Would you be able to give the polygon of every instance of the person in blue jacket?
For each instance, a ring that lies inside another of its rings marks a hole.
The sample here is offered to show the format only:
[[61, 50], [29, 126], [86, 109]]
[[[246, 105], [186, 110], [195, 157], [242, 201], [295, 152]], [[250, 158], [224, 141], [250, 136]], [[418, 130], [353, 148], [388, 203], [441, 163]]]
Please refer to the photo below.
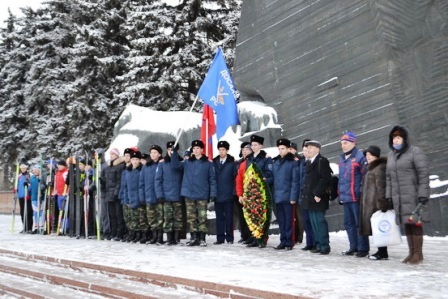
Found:
[[204, 147], [204, 143], [200, 140], [194, 140], [191, 144], [192, 150], [191, 157], [183, 162], [179, 162], [177, 150], [173, 150], [171, 163], [174, 168], [183, 168], [183, 175], [181, 191], [181, 195], [185, 197], [187, 216], [187, 221], [192, 239], [186, 244], [189, 246], [207, 246], [205, 238], [207, 231], [207, 206], [209, 198], [212, 202], [217, 196], [217, 188], [216, 177], [214, 167], [212, 162], [208, 160], [206, 155], [202, 154]]
[[[137, 150], [128, 151], [130, 158], [130, 163], [123, 172], [124, 176], [124, 181], [122, 187], [123, 202], [128, 205], [128, 222], [129, 234], [134, 237], [130, 242], [136, 243], [145, 238], [146, 233], [145, 206], [141, 199], [139, 191], [139, 180], [142, 170], [142, 166], [140, 161], [141, 157], [141, 152]], [[145, 239], [143, 243], [147, 242]]]
[[[266, 181], [271, 189], [273, 184], [272, 169], [272, 160], [262, 148], [264, 144], [264, 138], [255, 134], [251, 136], [250, 140], [252, 152], [251, 154], [247, 156], [246, 163], [246, 169], [253, 163], [255, 163], [261, 171]], [[260, 240], [267, 240], [266, 236], [259, 239], [252, 237], [252, 242], [248, 242], [247, 247], [253, 247], [266, 248], [266, 243], [260, 243]], [[266, 229], [266, 235], [269, 229]], [[239, 200], [242, 202], [242, 199]]]
[[216, 174], [217, 186], [217, 195], [215, 203], [217, 241], [212, 244], [216, 245], [223, 244], [226, 242], [232, 245], [234, 241], [233, 230], [233, 203], [235, 184], [236, 169], [237, 165], [234, 157], [227, 153], [229, 152], [230, 144], [226, 141], [219, 141], [217, 147], [220, 154], [213, 159], [213, 161]]
[[344, 224], [348, 237], [350, 246], [348, 250], [342, 252], [343, 255], [351, 256], [364, 257], [368, 256], [369, 248], [369, 243], [368, 236], [363, 236], [359, 234], [359, 203], [361, 199], [362, 181], [367, 161], [362, 151], [359, 151], [356, 146], [356, 135], [349, 131], [343, 134], [340, 140], [343, 153], [339, 157], [339, 180], [338, 185], [339, 201], [343, 204], [344, 212]]
[[272, 172], [273, 178], [273, 197], [277, 210], [277, 217], [280, 233], [280, 244], [273, 249], [279, 250], [282, 249], [287, 250], [291, 250], [294, 245], [293, 234], [293, 208], [297, 201], [299, 193], [299, 181], [298, 162], [293, 154], [289, 152], [290, 140], [282, 138], [277, 140], [276, 144], [277, 144], [279, 155], [273, 159], [273, 168]]
[[32, 209], [33, 213], [34, 227], [33, 234], [40, 233], [44, 231], [43, 200], [46, 186], [43, 180], [41, 182], [41, 170], [39, 165], [35, 165], [33, 168], [33, 174], [30, 178], [30, 192]]
[[121, 161], [120, 163], [124, 162], [124, 168], [121, 172], [120, 177], [119, 193], [118, 197], [120, 204], [121, 209], [115, 209], [118, 214], [114, 213], [110, 218], [118, 219], [123, 221], [117, 222], [122, 224], [123, 230], [122, 237], [115, 237], [111, 240], [120, 241], [118, 240], [129, 242], [133, 241], [136, 236], [135, 231], [131, 230], [129, 226], [131, 219], [131, 211], [130, 204], [127, 200], [128, 198], [125, 194], [125, 186], [127, 179], [127, 175], [129, 174], [128, 169], [132, 169], [131, 158], [131, 152], [136, 152], [139, 150], [136, 148], [125, 148], [123, 156], [114, 161]]
[[[164, 200], [163, 211], [164, 218], [163, 221], [163, 229], [167, 236], [167, 245], [175, 245], [180, 242], [179, 235], [183, 225], [183, 219], [181, 195], [182, 172], [181, 169], [174, 169], [171, 164], [172, 154], [172, 150], [176, 141], [169, 141], [166, 146], [167, 148], [167, 152], [164, 158], [159, 163], [156, 171], [155, 182], [155, 186], [156, 198]], [[176, 150], [180, 149], [178, 144], [175, 147]], [[183, 159], [179, 157], [177, 158], [180, 162]]]
[[150, 148], [150, 158], [147, 162], [140, 175], [140, 198], [143, 199], [146, 205], [146, 216], [148, 227], [152, 232], [152, 238], [147, 242], [150, 244], [163, 244], [163, 197], [157, 197], [155, 189], [155, 177], [159, 162], [162, 160], [163, 149], [158, 145], [152, 145]]
[[29, 188], [30, 175], [28, 171], [28, 166], [25, 164], [20, 164], [20, 173], [18, 177], [18, 181], [17, 188], [15, 191], [19, 200], [21, 218], [23, 225], [23, 230], [20, 232], [22, 233], [32, 232], [33, 218], [33, 214], [31, 206], [29, 199], [28, 190], [25, 194], [25, 187]]

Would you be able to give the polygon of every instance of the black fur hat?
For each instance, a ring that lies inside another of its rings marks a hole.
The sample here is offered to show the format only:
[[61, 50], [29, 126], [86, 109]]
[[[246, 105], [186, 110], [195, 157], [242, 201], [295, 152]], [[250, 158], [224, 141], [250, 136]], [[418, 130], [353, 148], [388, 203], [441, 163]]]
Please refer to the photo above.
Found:
[[219, 141], [217, 147], [218, 149], [223, 147], [224, 148], [227, 150], [229, 150], [230, 146], [230, 144], [226, 141]]
[[142, 157], [142, 155], [140, 151], [135, 151], [131, 150], [129, 154], [130, 154], [130, 158], [136, 158], [141, 159]]
[[289, 148], [291, 144], [290, 140], [283, 138], [279, 138], [281, 139], [278, 139], [276, 143], [277, 145], [277, 147], [281, 145], [283, 145], [287, 147], [288, 148]]
[[200, 140], [194, 140], [193, 142], [192, 140], [191, 147], [192, 148], [196, 146], [198, 146], [203, 149], [204, 149], [204, 143]]
[[262, 145], [263, 145], [264, 142], [264, 138], [260, 136], [256, 135], [252, 135], [250, 139], [252, 143], [253, 142], [256, 142]]
[[162, 148], [158, 145], [153, 145], [151, 146], [149, 151], [154, 150], [158, 151], [161, 155], [163, 152]]
[[[167, 149], [172, 148], [173, 148], [173, 147], [175, 143], [175, 141], [169, 141], [168, 143], [167, 141], [166, 147]], [[175, 150], [179, 150], [179, 144], [176, 144], [175, 149]]]

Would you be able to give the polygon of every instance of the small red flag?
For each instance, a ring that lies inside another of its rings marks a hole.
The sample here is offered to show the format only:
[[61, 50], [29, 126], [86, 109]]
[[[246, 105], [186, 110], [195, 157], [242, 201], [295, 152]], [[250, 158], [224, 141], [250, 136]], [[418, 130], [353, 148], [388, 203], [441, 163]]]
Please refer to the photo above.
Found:
[[212, 137], [216, 132], [216, 128], [213, 109], [208, 105], [204, 104], [202, 120], [201, 135], [201, 141], [203, 141], [205, 146], [204, 152], [211, 161], [213, 158], [213, 148]]

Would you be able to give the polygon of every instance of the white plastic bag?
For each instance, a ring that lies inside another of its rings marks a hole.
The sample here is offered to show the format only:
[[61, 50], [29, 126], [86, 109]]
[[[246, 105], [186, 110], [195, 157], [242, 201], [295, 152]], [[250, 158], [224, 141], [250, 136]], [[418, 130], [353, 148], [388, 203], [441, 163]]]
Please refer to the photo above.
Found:
[[372, 215], [371, 220], [372, 234], [374, 243], [376, 247], [380, 247], [398, 245], [402, 242], [400, 230], [399, 225], [396, 224], [395, 217], [395, 210], [389, 210], [385, 213], [379, 210]]

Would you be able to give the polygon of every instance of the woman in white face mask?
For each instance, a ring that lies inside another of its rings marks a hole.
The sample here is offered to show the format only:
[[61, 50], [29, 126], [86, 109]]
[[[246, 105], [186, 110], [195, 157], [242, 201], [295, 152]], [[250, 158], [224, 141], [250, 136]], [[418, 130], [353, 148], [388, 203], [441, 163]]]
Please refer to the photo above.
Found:
[[409, 248], [409, 255], [401, 262], [412, 264], [417, 264], [423, 261], [422, 247], [423, 243], [423, 232], [421, 220], [425, 221], [426, 215], [412, 215], [416, 208], [420, 204], [425, 205], [428, 201], [430, 193], [428, 167], [429, 163], [427, 157], [419, 147], [410, 145], [409, 140], [408, 131], [403, 126], [395, 126], [391, 131], [389, 135], [389, 146], [391, 150], [388, 156], [386, 172], [386, 198], [392, 200], [397, 217], [397, 224], [403, 224]]

